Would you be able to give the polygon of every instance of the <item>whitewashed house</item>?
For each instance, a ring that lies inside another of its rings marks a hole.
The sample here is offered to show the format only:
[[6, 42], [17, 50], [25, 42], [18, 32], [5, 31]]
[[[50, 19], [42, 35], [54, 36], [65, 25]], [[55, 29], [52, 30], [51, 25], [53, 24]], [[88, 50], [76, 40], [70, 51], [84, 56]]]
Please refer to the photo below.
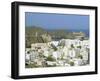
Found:
[[59, 41], [53, 41], [49, 42], [50, 46], [52, 43], [56, 48], [58, 45]]
[[30, 61], [30, 54], [27, 54], [26, 52], [25, 57], [26, 62]]
[[71, 58], [75, 58], [76, 54], [76, 53], [74, 49], [68, 51], [68, 56]]
[[75, 66], [81, 66], [83, 62], [82, 63], [82, 59], [74, 59], [73, 61]]
[[50, 66], [56, 65], [56, 62], [47, 61], [47, 65], [52, 65]]

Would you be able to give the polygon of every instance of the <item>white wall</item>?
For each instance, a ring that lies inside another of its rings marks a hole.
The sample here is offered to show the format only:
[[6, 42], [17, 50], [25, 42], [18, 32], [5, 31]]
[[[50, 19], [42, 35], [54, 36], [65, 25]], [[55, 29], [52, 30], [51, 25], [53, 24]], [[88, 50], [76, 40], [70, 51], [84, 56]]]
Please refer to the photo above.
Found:
[[[14, 80], [10, 78], [10, 70], [11, 66], [10, 68], [11, 62], [10, 64], [11, 60], [11, 2], [15, 0], [1, 0], [0, 3], [0, 81], [12, 81]], [[55, 80], [60, 81], [86, 81], [84, 80], [89, 81], [99, 81], [100, 79], [100, 74], [96, 75], [90, 75], [74, 76], [58, 77], [48, 78], [34, 79], [34, 80], [39, 81], [48, 81], [46, 80], [51, 81], [51, 80], [53, 81], [57, 81]], [[99, 6], [100, 4], [100, 0], [21, 0], [22, 1], [38, 2], [53, 3], [67, 4], [80, 5], [90, 5], [90, 6], [94, 5], [95, 7], [95, 5], [99, 7], [99, 9], [97, 10], [100, 10], [100, 6]], [[99, 62], [100, 62], [100, 54], [99, 56], [100, 50], [98, 54]], [[33, 79], [26, 79], [26, 81], [30, 81], [28, 80], [32, 81]], [[100, 15], [99, 16], [97, 17], [99, 18], [98, 21], [99, 22], [100, 20]], [[98, 26], [98, 30], [100, 29], [100, 27], [99, 29], [100, 24], [98, 23], [99, 24]], [[99, 41], [100, 41], [100, 36], [99, 38], [98, 42]], [[98, 45], [100, 45], [100, 42], [99, 42]], [[100, 63], [99, 64], [99, 69], [100, 67]], [[20, 0], [16, 0], [19, 1], [20, 1]], [[100, 14], [100, 11], [99, 12], [99, 13]], [[99, 34], [100, 35], [100, 31]], [[100, 73], [100, 70], [99, 71]]]

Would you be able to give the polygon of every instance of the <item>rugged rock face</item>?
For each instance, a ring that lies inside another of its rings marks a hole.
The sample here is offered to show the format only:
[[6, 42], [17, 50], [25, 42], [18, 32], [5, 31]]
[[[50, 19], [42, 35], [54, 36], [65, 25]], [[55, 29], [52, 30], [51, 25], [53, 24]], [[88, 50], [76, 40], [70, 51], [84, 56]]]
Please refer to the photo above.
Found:
[[34, 43], [43, 43], [50, 42], [52, 40], [51, 36], [47, 33], [48, 32], [43, 29], [38, 27], [26, 27], [25, 34], [26, 32], [25, 39], [26, 47], [31, 47], [31, 44]]

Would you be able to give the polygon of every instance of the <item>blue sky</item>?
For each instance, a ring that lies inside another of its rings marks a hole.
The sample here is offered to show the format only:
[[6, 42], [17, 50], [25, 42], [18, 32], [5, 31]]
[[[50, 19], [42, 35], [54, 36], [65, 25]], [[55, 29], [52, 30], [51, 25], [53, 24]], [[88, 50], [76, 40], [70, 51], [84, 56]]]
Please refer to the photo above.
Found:
[[26, 27], [34, 26], [38, 26], [43, 28], [46, 29], [73, 29], [80, 30], [78, 29], [88, 30], [89, 28], [89, 16], [87, 15], [80, 15], [66, 14], [58, 14], [44, 13], [37, 13], [29, 12], [25, 12], [25, 23]]

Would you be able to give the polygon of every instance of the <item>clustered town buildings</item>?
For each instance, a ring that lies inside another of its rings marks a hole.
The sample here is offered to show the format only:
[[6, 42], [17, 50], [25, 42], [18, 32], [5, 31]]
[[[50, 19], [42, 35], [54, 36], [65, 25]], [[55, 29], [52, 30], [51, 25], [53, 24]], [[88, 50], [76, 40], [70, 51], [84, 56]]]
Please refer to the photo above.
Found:
[[89, 63], [89, 40], [72, 39], [71, 39], [62, 39], [58, 41], [50, 41], [46, 43], [35, 43], [31, 44], [31, 48], [26, 48], [25, 53], [26, 58], [25, 59], [26, 67], [32, 68], [37, 67], [52, 67], [57, 66], [55, 67], [64, 66], [81, 66], [88, 65]]

